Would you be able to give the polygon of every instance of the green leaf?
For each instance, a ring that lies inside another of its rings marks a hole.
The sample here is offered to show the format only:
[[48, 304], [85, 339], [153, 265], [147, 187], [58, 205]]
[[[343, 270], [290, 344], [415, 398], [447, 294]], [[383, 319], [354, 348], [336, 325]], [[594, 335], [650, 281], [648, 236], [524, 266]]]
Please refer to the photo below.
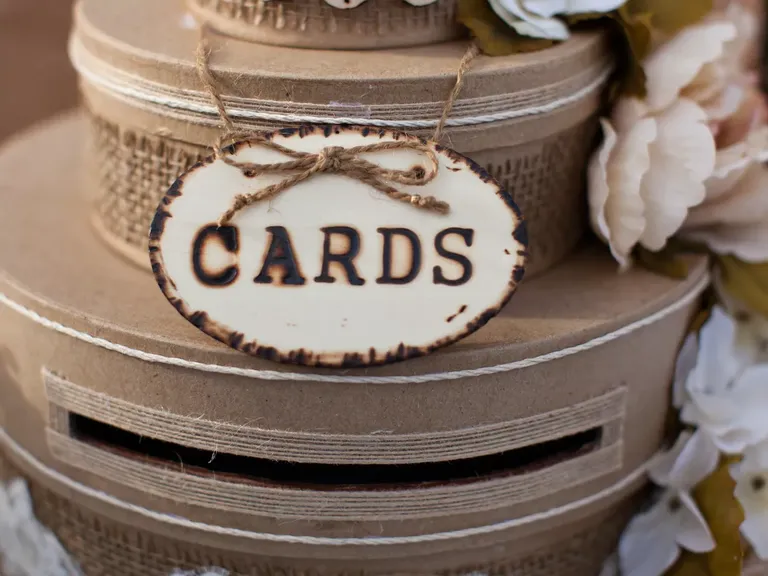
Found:
[[705, 556], [692, 553], [684, 550], [678, 560], [673, 567], [668, 570], [665, 576], [715, 576], [710, 574]]
[[768, 262], [758, 263], [747, 263], [733, 256], [716, 256], [717, 262], [721, 275], [723, 287], [730, 295], [755, 312], [768, 316]]
[[625, 93], [643, 98], [646, 93], [646, 76], [642, 66], [644, 60], [650, 52], [652, 47], [652, 14], [648, 12], [631, 12], [625, 4], [616, 12], [614, 17], [620, 26], [625, 43], [625, 49], [624, 66], [625, 74], [621, 89]]
[[680, 256], [678, 252], [672, 248], [666, 248], [659, 252], [653, 252], [642, 247], [638, 246], [635, 253], [638, 264], [651, 271], [661, 275], [675, 279], [682, 280], [687, 278], [689, 273], [688, 265]]
[[699, 484], [694, 491], [693, 495], [704, 517], [707, 521], [716, 543], [716, 548], [706, 555], [710, 573], [717, 576], [741, 576], [744, 552], [740, 532], [740, 527], [744, 520], [744, 512], [734, 493], [736, 484], [731, 476], [729, 467], [738, 460], [734, 458], [723, 458], [714, 473]]
[[630, 0], [622, 7], [632, 14], [650, 14], [652, 27], [668, 34], [672, 34], [687, 26], [697, 23], [713, 10], [713, 0]]
[[614, 27], [618, 33], [620, 45], [620, 56], [618, 60], [618, 69], [621, 75], [611, 89], [611, 101], [620, 93], [644, 97], [645, 93], [646, 76], [641, 64], [651, 50], [652, 44], [651, 13], [631, 11], [626, 4], [617, 10], [609, 13], [585, 13], [569, 16], [566, 21], [572, 26], [599, 20], [607, 20], [613, 23]]
[[486, 0], [459, 0], [457, 10], [457, 18], [459, 22], [469, 29], [478, 46], [484, 54], [491, 56], [502, 56], [545, 49], [553, 45], [553, 40], [531, 38], [518, 34], [500, 18], [494, 12]]
[[735, 482], [730, 475], [729, 466], [737, 460], [733, 458], [723, 458], [715, 471], [695, 488], [693, 496], [713, 535], [716, 545], [714, 550], [706, 554], [695, 554], [685, 551], [675, 565], [668, 571], [666, 576], [741, 576], [744, 551], [740, 534], [740, 527], [745, 518], [741, 506], [734, 496]]

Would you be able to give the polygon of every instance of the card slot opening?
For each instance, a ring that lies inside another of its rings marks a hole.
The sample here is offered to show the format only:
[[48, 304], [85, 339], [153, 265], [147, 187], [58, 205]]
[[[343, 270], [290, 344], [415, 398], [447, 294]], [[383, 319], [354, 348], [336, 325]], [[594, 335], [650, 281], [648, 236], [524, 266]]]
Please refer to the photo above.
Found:
[[466, 483], [534, 472], [581, 456], [602, 448], [605, 429], [602, 425], [555, 439], [489, 455], [448, 461], [399, 464], [325, 464], [279, 461], [199, 449], [140, 435], [91, 418], [70, 412], [68, 418], [70, 436], [77, 441], [130, 458], [189, 474], [213, 477], [217, 479], [284, 487], [308, 488], [324, 490], [344, 489], [392, 489]]

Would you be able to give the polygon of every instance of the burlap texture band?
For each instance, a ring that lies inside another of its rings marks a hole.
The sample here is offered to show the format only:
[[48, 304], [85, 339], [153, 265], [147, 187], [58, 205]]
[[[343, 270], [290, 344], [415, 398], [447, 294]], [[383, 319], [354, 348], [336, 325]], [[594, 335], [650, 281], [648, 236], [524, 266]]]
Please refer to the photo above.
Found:
[[[6, 200], [15, 210], [0, 213], [0, 407], [0, 458], [5, 477], [21, 474], [30, 480], [38, 515], [82, 564], [86, 574], [166, 576], [170, 569], [217, 565], [237, 574], [462, 574], [476, 569], [519, 576], [594, 576], [616, 539], [643, 482], [643, 467], [662, 442], [676, 351], [706, 279], [706, 262], [692, 259], [690, 279], [679, 283], [637, 269], [621, 276], [604, 250], [587, 246], [547, 273], [523, 285], [506, 310], [473, 336], [431, 356], [369, 370], [308, 370], [245, 357], [202, 335], [167, 305], [150, 275], [118, 258], [98, 240], [88, 222], [78, 148], [87, 133], [87, 119], [75, 114], [20, 137], [0, 154], [0, 171], [7, 181]], [[46, 151], [46, 170], [38, 168], [42, 150]]]
[[[221, 133], [221, 120], [198, 78], [194, 62], [199, 33], [179, 25], [178, 5], [139, 0], [130, 5], [119, 0], [85, 1], [79, 4], [71, 47], [72, 60], [80, 72], [83, 97], [91, 115], [91, 171], [94, 176], [96, 225], [110, 244], [137, 263], [147, 266], [147, 229], [159, 199], [176, 176], [205, 155]], [[449, 119], [444, 143], [481, 164], [509, 190], [528, 222], [531, 255], [526, 273], [528, 277], [548, 268], [570, 253], [587, 228], [584, 173], [596, 129], [595, 116], [611, 64], [604, 37], [597, 33], [577, 35], [572, 40], [550, 50], [507, 58], [478, 57], [473, 63]], [[212, 35], [211, 68], [217, 78], [227, 110], [239, 129], [268, 130], [305, 123], [365, 124], [410, 132], [427, 137], [433, 133], [456, 78], [458, 65], [467, 48], [466, 42], [384, 51], [313, 51], [265, 46]]]
[[265, 44], [318, 49], [380, 49], [430, 44], [453, 40], [463, 36], [456, 19], [456, 0], [435, 0], [428, 3], [403, 0], [369, 0], [360, 4], [355, 0], [333, 0], [338, 7], [358, 4], [350, 8], [334, 7], [325, 0], [188, 0], [187, 5], [194, 16], [223, 34]]

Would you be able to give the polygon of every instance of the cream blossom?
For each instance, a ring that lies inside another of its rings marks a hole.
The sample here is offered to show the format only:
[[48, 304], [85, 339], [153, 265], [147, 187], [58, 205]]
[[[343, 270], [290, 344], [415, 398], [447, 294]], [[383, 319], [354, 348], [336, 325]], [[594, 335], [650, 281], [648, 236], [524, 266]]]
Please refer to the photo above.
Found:
[[741, 526], [741, 531], [745, 538], [749, 541], [758, 557], [762, 559], [768, 559], [768, 442], [763, 442], [745, 450], [743, 460], [731, 467], [731, 473], [736, 481], [735, 495], [744, 510], [745, 520]]
[[614, 10], [624, 4], [627, 0], [489, 0], [489, 4], [496, 14], [518, 33], [525, 36], [558, 40], [566, 40], [570, 34], [566, 24], [554, 16], [597, 12], [604, 13]]
[[622, 535], [619, 546], [619, 564], [621, 576], [660, 576], [674, 564], [683, 549], [701, 553], [711, 551], [715, 543], [706, 521], [697, 507], [690, 493], [695, 486], [715, 470], [719, 455], [711, 439], [704, 432], [698, 431], [694, 434], [687, 432], [682, 433], [671, 450], [654, 459], [649, 468], [649, 473], [654, 482], [666, 488], [656, 503], [647, 511], [634, 517]]
[[738, 340], [739, 327], [736, 321], [720, 307], [715, 307], [710, 318], [703, 326], [699, 335], [695, 364], [691, 360], [693, 346], [690, 339], [686, 341], [679, 357], [673, 395], [676, 406], [681, 407], [681, 420], [697, 427], [710, 436], [720, 451], [730, 454], [740, 454], [746, 447], [768, 439], [768, 385], [768, 364], [755, 364], [759, 350], [757, 345]]
[[[686, 236], [709, 245], [714, 251], [733, 254], [751, 261], [768, 259], [768, 193], [763, 193], [766, 174], [761, 164], [767, 157], [766, 105], [756, 86], [756, 74], [747, 68], [758, 31], [755, 15], [736, 2], [703, 22], [684, 29], [661, 45], [643, 62], [647, 78], [647, 96], [643, 99], [621, 98], [609, 120], [603, 120], [604, 142], [591, 161], [589, 175], [590, 216], [593, 228], [610, 247], [621, 268], [629, 267], [631, 252], [638, 244], [654, 252], [662, 249], [670, 237], [683, 228]], [[683, 105], [689, 112], [684, 116], [675, 116], [674, 124], [666, 129], [676, 135], [675, 146], [656, 147], [661, 124], [669, 122], [670, 111]], [[653, 139], [651, 121], [657, 124], [657, 137]]]
[[725, 83], [725, 78], [729, 71], [725, 70], [727, 49], [727, 44], [737, 38], [737, 28], [732, 22], [724, 21], [706, 22], [685, 28], [650, 54], [643, 64], [646, 75], [646, 86], [647, 92], [645, 103], [652, 112], [661, 110], [671, 105], [682, 96], [696, 102], [704, 107], [722, 93]]
[[6, 484], [0, 483], [0, 571], [6, 576], [80, 576], [81, 572], [64, 550], [54, 535], [37, 521], [34, 515], [31, 499], [25, 483], [18, 479]]
[[591, 162], [588, 174], [590, 215], [593, 228], [600, 237], [608, 243], [615, 258], [624, 270], [631, 264], [630, 253], [639, 244], [653, 251], [661, 250], [686, 219], [689, 208], [702, 202], [705, 196], [704, 182], [713, 172], [715, 160], [715, 143], [707, 124], [707, 116], [700, 106], [688, 99], [678, 99], [662, 112], [652, 116], [642, 101], [626, 98], [615, 110], [613, 121], [601, 120], [605, 140]]

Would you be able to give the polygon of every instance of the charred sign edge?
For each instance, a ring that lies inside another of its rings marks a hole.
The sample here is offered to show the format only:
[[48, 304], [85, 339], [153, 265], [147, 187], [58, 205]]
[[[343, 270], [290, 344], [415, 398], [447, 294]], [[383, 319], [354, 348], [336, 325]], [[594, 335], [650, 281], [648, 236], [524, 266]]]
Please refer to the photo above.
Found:
[[[506, 290], [495, 303], [464, 324], [463, 328], [426, 346], [412, 346], [402, 343], [385, 351], [377, 351], [373, 347], [366, 353], [341, 353], [313, 352], [302, 348], [283, 352], [255, 341], [246, 342], [244, 335], [211, 319], [205, 311], [191, 310], [187, 304], [177, 293], [176, 285], [167, 273], [160, 245], [167, 219], [173, 217], [169, 209], [174, 200], [182, 196], [185, 179], [196, 171], [214, 162], [216, 158], [212, 155], [195, 164], [173, 182], [159, 204], [151, 224], [149, 234], [149, 257], [153, 275], [164, 296], [184, 318], [210, 337], [248, 355], [280, 363], [321, 368], [360, 368], [385, 365], [426, 355], [465, 338], [483, 327], [509, 302], [523, 278], [528, 254], [528, 240], [526, 224], [523, 215], [509, 193], [484, 169], [474, 161], [449, 148], [435, 144], [435, 149], [456, 163], [464, 164], [485, 183], [495, 187], [497, 194], [514, 215], [515, 226], [511, 236], [521, 246], [513, 255], [516, 259]], [[285, 128], [260, 135], [269, 139], [279, 136], [287, 138], [297, 135], [302, 138], [308, 135], [322, 133], [326, 138], [346, 132], [356, 132], [367, 138], [373, 135], [399, 140], [404, 139], [426, 143], [425, 139], [394, 130], [366, 127], [330, 125], [304, 125], [294, 128]], [[250, 144], [247, 139], [228, 146], [225, 150], [231, 154]]]

